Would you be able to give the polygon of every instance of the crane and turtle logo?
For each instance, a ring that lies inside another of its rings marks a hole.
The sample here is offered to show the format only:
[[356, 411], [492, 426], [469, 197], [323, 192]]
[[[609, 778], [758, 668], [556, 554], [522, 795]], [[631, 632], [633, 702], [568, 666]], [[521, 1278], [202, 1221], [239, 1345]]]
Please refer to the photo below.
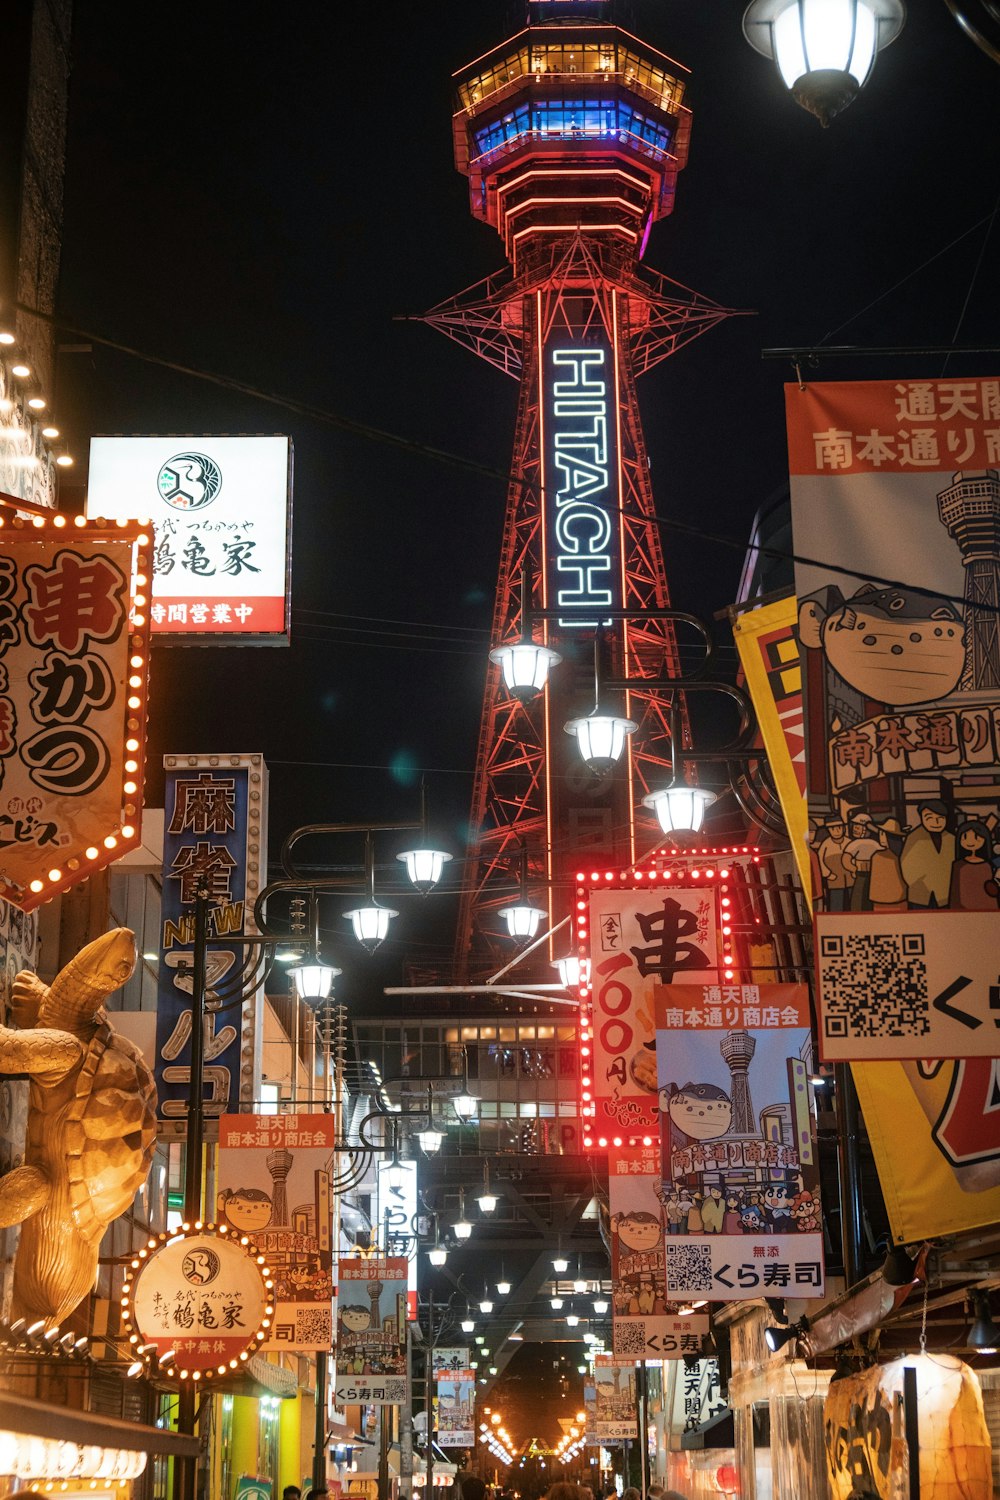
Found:
[[217, 461], [203, 453], [190, 451], [177, 454], [162, 464], [157, 477], [157, 489], [162, 499], [173, 508], [184, 511], [202, 511], [216, 499], [222, 488], [222, 473]]

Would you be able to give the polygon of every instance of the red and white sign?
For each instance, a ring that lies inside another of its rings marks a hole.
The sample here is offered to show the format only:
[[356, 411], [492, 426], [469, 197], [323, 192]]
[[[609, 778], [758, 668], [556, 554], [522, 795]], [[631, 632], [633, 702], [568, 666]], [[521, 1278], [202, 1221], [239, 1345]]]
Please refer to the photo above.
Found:
[[154, 636], [181, 643], [263, 639], [272, 644], [287, 636], [290, 554], [291, 445], [287, 436], [174, 437], [101, 437], [92, 439], [87, 504], [87, 516], [150, 520], [155, 528], [151, 617]]
[[197, 1230], [179, 1231], [155, 1241], [132, 1262], [134, 1277], [123, 1289], [124, 1315], [142, 1344], [152, 1346], [164, 1372], [173, 1377], [199, 1379], [238, 1368], [264, 1342], [273, 1317], [272, 1282], [263, 1256], [257, 1253], [246, 1237], [229, 1233], [224, 1227], [209, 1225]]
[[138, 583], [150, 570], [149, 534], [136, 525], [68, 524], [66, 517], [14, 519], [0, 532], [0, 896], [27, 912], [59, 892], [64, 892], [139, 844], [148, 667], [148, 631], [145, 589]]

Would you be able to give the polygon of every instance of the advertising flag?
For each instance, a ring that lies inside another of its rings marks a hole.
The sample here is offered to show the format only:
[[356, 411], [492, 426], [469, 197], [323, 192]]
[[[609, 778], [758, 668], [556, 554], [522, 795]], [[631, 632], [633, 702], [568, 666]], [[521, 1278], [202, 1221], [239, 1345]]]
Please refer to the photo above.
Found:
[[637, 1137], [656, 1137], [658, 1129], [654, 988], [682, 975], [686, 981], [719, 981], [719, 898], [714, 888], [671, 880], [641, 888], [593, 889], [589, 901], [592, 966], [593, 1066], [591, 1127], [596, 1142], [603, 1146]]
[[216, 1219], [245, 1234], [265, 1256], [274, 1280], [275, 1311], [266, 1348], [289, 1351], [329, 1350], [332, 1343], [333, 1264], [331, 1189], [337, 1123], [332, 1115], [319, 1113], [279, 1115], [229, 1114], [220, 1119]]
[[356, 1257], [339, 1260], [335, 1404], [401, 1405], [406, 1392], [407, 1259], [400, 1257]]
[[1000, 1181], [1000, 1142], [996, 1131], [997, 1063], [979, 1052], [997, 976], [975, 957], [1000, 950], [997, 867], [1000, 824], [1000, 379], [980, 378], [792, 386], [786, 388], [794, 540], [797, 590], [804, 665], [808, 805], [823, 885], [815, 901], [822, 1055], [908, 1059], [905, 1063], [864, 1062], [853, 1067], [896, 1239], [928, 1234], [942, 1218], [951, 1233], [996, 1220]]
[[636, 1366], [634, 1362], [622, 1362], [609, 1355], [596, 1355], [594, 1361], [594, 1417], [592, 1425], [588, 1423], [588, 1431], [592, 1430], [595, 1441], [601, 1443], [635, 1439], [638, 1435], [638, 1423], [636, 1401]]
[[475, 1373], [470, 1371], [468, 1380], [437, 1376], [436, 1414], [437, 1418], [437, 1441], [441, 1447], [473, 1447], [475, 1443]]
[[[241, 981], [246, 951], [240, 946], [225, 947], [225, 937], [254, 933], [253, 908], [266, 867], [267, 770], [260, 755], [166, 756], [163, 869], [161, 896], [161, 945], [156, 1032], [156, 1078], [164, 1135], [185, 1135], [190, 1085], [191, 1008], [195, 901], [199, 887], [208, 890], [208, 937], [204, 1050], [205, 1116], [210, 1127], [242, 1097], [253, 1095], [257, 992]], [[217, 1015], [210, 1007], [213, 999], [238, 995], [247, 989], [244, 1004]], [[254, 973], [252, 957], [247, 972]]]
[[812, 1042], [806, 985], [680, 985], [658, 987], [656, 1005], [664, 1213], [670, 1228], [665, 1241], [667, 1294], [674, 1299], [736, 1301], [767, 1295], [815, 1298], [824, 1291], [823, 1239], [816, 1142], [809, 1087]]
[[658, 1141], [651, 1146], [613, 1149], [609, 1153], [609, 1209], [610, 1213], [613, 1329], [612, 1353], [621, 1359], [673, 1359], [697, 1357], [702, 1351], [702, 1341], [709, 1328], [708, 1316], [691, 1312], [681, 1315], [666, 1291], [660, 1150]]

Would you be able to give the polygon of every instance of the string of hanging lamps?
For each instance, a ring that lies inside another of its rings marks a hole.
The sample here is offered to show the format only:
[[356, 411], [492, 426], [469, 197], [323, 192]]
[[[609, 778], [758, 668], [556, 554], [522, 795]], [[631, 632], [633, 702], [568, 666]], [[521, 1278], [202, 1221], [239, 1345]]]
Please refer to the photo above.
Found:
[[[60, 429], [50, 419], [42, 416], [48, 409], [48, 402], [37, 385], [29, 359], [18, 339], [12, 323], [8, 320], [0, 320], [0, 357], [7, 361], [11, 377], [20, 385], [31, 392], [23, 398], [31, 421], [46, 423], [39, 428], [41, 435], [47, 442], [59, 441], [61, 435]], [[55, 464], [61, 468], [71, 467], [74, 460], [65, 449], [54, 456]]]

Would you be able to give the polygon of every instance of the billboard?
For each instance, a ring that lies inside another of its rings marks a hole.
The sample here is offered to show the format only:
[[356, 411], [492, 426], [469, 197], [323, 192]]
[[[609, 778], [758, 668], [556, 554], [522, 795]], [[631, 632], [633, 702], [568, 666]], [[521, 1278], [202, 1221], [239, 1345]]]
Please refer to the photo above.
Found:
[[475, 1447], [475, 1372], [468, 1371], [468, 1379], [459, 1379], [437, 1375], [436, 1418], [437, 1443], [442, 1447]]
[[[254, 933], [253, 906], [266, 874], [267, 772], [261, 755], [168, 756], [164, 760], [166, 769], [161, 909], [161, 944], [159, 969], [155, 1068], [163, 1135], [185, 1135], [190, 1085], [191, 1006], [195, 897], [202, 882], [209, 893], [206, 991], [209, 1002], [216, 986], [237, 984], [246, 952], [239, 946], [226, 947], [223, 939]], [[204, 1047], [205, 1117], [208, 1125], [232, 1110], [241, 1097], [253, 1097], [257, 992], [252, 992], [243, 1005], [221, 1013], [206, 1010]]]
[[407, 1260], [403, 1257], [351, 1257], [339, 1260], [335, 1401], [338, 1406], [349, 1404], [402, 1405], [406, 1391]]
[[656, 1047], [660, 1085], [661, 1145], [664, 1209], [669, 1230], [665, 1242], [667, 1294], [673, 1298], [739, 1301], [767, 1295], [815, 1298], [824, 1291], [823, 1241], [818, 1162], [809, 1085], [812, 1043], [807, 985], [676, 985], [658, 987], [656, 998]]
[[638, 1420], [636, 1398], [636, 1366], [634, 1361], [622, 1362], [609, 1355], [597, 1354], [594, 1359], [594, 1402], [593, 1421], [587, 1424], [588, 1438], [592, 1433], [595, 1443], [620, 1442], [624, 1440], [634, 1440], [638, 1435]]
[[148, 534], [135, 524], [107, 527], [83, 523], [70, 527], [62, 516], [14, 520], [0, 532], [0, 896], [26, 912], [78, 883], [140, 844], [148, 669], [148, 624], [139, 580], [147, 575], [150, 559]]
[[378, 1219], [386, 1236], [385, 1249], [390, 1256], [405, 1256], [408, 1262], [408, 1318], [415, 1321], [417, 1315], [417, 1243], [418, 1186], [416, 1162], [380, 1159], [376, 1162]]
[[287, 644], [290, 564], [292, 455], [288, 436], [131, 436], [92, 438], [86, 512], [89, 517], [151, 520], [155, 530], [151, 613], [153, 638], [172, 644]]
[[689, 980], [719, 980], [719, 900], [729, 900], [714, 879], [701, 884], [665, 877], [661, 882], [652, 871], [648, 883], [640, 887], [593, 888], [589, 892], [589, 908], [581, 930], [589, 930], [592, 993], [590, 1013], [582, 1009], [582, 1020], [591, 1019], [592, 1072], [583, 1066], [582, 1112], [586, 1118], [585, 1144], [603, 1147], [651, 1142], [658, 1134], [654, 988], [681, 974]]
[[651, 1146], [613, 1149], [609, 1153], [609, 1202], [611, 1241], [613, 1355], [620, 1359], [674, 1359], [699, 1357], [709, 1326], [708, 1316], [688, 1310], [683, 1315], [667, 1295], [664, 1248], [664, 1220], [662, 1204], [659, 1142]]
[[[1000, 806], [1000, 379], [861, 382], [786, 388], [795, 553], [815, 561], [795, 565], [806, 702], [807, 791], [822, 886], [817, 895], [817, 944], [822, 960], [820, 1045], [844, 1055], [895, 1057], [909, 1062], [857, 1062], [853, 1068], [895, 1236], [931, 1233], [945, 1204], [951, 1233], [995, 1220], [1000, 1182], [1000, 1140], [995, 1129], [996, 1062], [971, 1056], [983, 1028], [965, 1023], [993, 1015], [986, 967], [956, 962], [1000, 947], [981, 932], [1000, 934], [997, 871]], [[938, 1030], [945, 1056], [919, 1058], [919, 1047]], [[850, 988], [844, 985], [844, 960], [850, 942]], [[874, 992], [879, 1005], [861, 1003]]]
[[283, 1351], [328, 1350], [332, 1344], [333, 1257], [331, 1188], [337, 1127], [333, 1115], [311, 1113], [280, 1115], [227, 1114], [219, 1122], [216, 1219], [249, 1238], [266, 1259], [274, 1281], [274, 1315], [265, 1348]]

